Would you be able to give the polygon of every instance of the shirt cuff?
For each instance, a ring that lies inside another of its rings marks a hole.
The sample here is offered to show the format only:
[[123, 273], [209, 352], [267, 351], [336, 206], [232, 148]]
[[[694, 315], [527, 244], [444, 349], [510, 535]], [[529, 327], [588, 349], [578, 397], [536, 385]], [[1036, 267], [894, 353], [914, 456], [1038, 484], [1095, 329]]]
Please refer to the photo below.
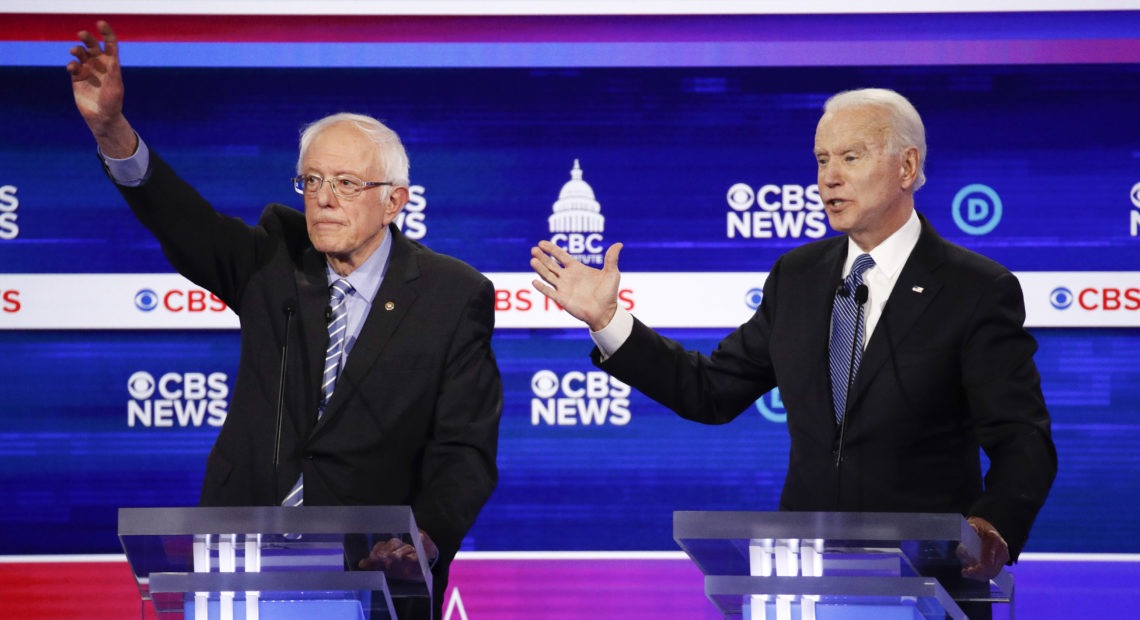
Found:
[[627, 311], [619, 306], [609, 324], [598, 331], [591, 331], [590, 335], [601, 354], [601, 360], [604, 361], [616, 352], [631, 335], [634, 323], [632, 315]]
[[116, 184], [129, 187], [138, 187], [146, 181], [149, 175], [149, 150], [142, 139], [138, 136], [138, 145], [135, 153], [126, 158], [119, 159], [108, 157], [99, 150], [99, 155], [103, 162], [108, 174]]

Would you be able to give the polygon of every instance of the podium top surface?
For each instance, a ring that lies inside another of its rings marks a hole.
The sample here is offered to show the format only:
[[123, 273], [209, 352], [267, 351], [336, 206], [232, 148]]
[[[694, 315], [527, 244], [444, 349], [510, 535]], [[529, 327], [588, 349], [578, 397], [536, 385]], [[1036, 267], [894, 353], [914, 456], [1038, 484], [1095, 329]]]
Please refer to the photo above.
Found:
[[220, 586], [237, 579], [254, 580], [254, 591], [280, 587], [289, 581], [288, 572], [316, 575], [309, 582], [322, 579], [344, 584], [350, 590], [363, 577], [353, 575], [360, 560], [367, 557], [374, 544], [396, 537], [415, 547], [419, 565], [419, 578], [390, 581], [386, 587], [395, 596], [431, 596], [432, 579], [414, 516], [409, 506], [306, 506], [298, 507], [262, 506], [238, 507], [121, 508], [117, 532], [144, 599], [149, 597], [151, 575], [164, 575], [161, 579], [205, 579]]
[[212, 534], [280, 534], [289, 533], [312, 534], [335, 534], [381, 532], [404, 534], [416, 531], [414, 516], [409, 506], [304, 506], [300, 507], [257, 506], [253, 507], [201, 507], [125, 508], [119, 509], [118, 536], [158, 536]]
[[676, 511], [674, 515], [674, 538], [679, 542], [685, 539], [826, 539], [861, 541], [878, 541], [935, 540], [959, 542], [967, 539], [975, 532], [962, 516], [957, 514], [929, 513], [827, 512], [793, 512], [789, 511], [767, 512], [737, 511]]
[[[989, 585], [962, 579], [960, 552], [980, 558], [981, 542], [963, 515], [935, 513], [677, 511], [674, 515], [674, 539], [706, 576], [767, 576], [824, 578], [861, 576], [936, 577], [956, 599], [991, 600], [1007, 599], [1012, 594], [1012, 583], [1004, 571]], [[757, 560], [766, 554], [772, 558], [770, 567]]]

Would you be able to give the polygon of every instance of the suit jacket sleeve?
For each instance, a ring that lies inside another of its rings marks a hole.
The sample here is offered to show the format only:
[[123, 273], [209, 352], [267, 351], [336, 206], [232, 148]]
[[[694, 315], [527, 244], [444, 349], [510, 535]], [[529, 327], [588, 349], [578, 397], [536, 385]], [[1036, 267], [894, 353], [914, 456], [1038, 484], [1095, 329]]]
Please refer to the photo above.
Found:
[[979, 516], [993, 523], [1010, 545], [1012, 558], [1016, 558], [1027, 538], [1034, 519], [1045, 501], [1056, 473], [1057, 457], [1050, 433], [1050, 421], [1040, 387], [1040, 378], [1033, 359], [1037, 343], [1022, 327], [1025, 316], [1021, 287], [1012, 274], [1005, 272], [990, 284], [990, 291], [982, 297], [973, 318], [970, 332], [962, 349], [963, 384], [978, 441], [991, 461], [985, 479], [985, 491], [970, 509], [971, 516]]
[[723, 339], [711, 355], [686, 350], [683, 345], [657, 333], [635, 318], [633, 331], [625, 343], [603, 362], [596, 346], [590, 354], [595, 365], [642, 392], [654, 400], [687, 419], [708, 424], [723, 424], [735, 419], [762, 395], [776, 386], [775, 375], [769, 349], [774, 304], [768, 303], [775, 291], [780, 262], [776, 262], [765, 284], [764, 300], [752, 318]]
[[272, 239], [264, 229], [249, 226], [241, 219], [220, 214], [191, 186], [183, 180], [152, 150], [150, 154], [150, 178], [139, 187], [117, 186], [137, 218], [159, 241], [164, 254], [176, 270], [196, 284], [216, 294], [239, 315], [241, 294], [248, 278], [258, 264], [266, 260], [273, 250]]
[[446, 561], [453, 557], [497, 483], [496, 455], [502, 403], [501, 379], [491, 345], [491, 337], [494, 324], [494, 292], [491, 282], [483, 278], [466, 303], [446, 358], [443, 382], [438, 395], [433, 429], [424, 453], [423, 468], [423, 488], [412, 503], [418, 525], [432, 537]]

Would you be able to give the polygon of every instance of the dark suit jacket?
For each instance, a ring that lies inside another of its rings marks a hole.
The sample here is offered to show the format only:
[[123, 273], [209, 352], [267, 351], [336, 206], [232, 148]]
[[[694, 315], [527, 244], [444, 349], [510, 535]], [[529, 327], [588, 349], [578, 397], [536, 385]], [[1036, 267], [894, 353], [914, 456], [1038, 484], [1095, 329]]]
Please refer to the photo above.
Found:
[[[209, 456], [201, 496], [201, 505], [278, 505], [303, 471], [306, 505], [411, 505], [418, 524], [437, 544], [442, 554], [435, 567], [437, 610], [446, 586], [447, 566], [497, 482], [496, 452], [502, 397], [500, 375], [490, 346], [494, 317], [492, 283], [466, 264], [410, 241], [392, 225], [393, 242], [388, 270], [322, 419], [316, 420], [323, 360], [328, 338], [325, 316], [329, 295], [325, 258], [310, 245], [302, 212], [280, 205], [268, 205], [255, 227], [219, 214], [152, 152], [150, 179], [139, 188], [119, 188], [141, 222], [156, 235], [173, 266], [187, 278], [218, 295], [239, 315], [241, 324], [241, 357], [228, 415]], [[289, 332], [280, 469], [274, 480], [273, 456], [282, 346]]]
[[[957, 512], [990, 520], [1008, 542], [1015, 559], [1056, 475], [1056, 456], [1034, 356], [1036, 341], [1024, 329], [1023, 297], [1017, 279], [999, 264], [947, 242], [923, 218], [920, 239], [904, 267], [868, 344], [851, 391], [841, 466], [836, 465], [839, 434], [832, 407], [828, 355], [831, 307], [848, 245], [844, 236], [803, 245], [778, 259], [765, 284], [762, 304], [752, 318], [723, 340], [709, 357], [688, 351], [636, 321], [631, 338], [603, 363], [593, 354], [600, 367], [688, 419], [711, 424], [728, 422], [750, 407], [759, 396], [778, 385], [786, 411], [791, 441], [790, 460], [779, 508], [804, 511]], [[992, 463], [983, 483], [978, 446], [982, 447]]]

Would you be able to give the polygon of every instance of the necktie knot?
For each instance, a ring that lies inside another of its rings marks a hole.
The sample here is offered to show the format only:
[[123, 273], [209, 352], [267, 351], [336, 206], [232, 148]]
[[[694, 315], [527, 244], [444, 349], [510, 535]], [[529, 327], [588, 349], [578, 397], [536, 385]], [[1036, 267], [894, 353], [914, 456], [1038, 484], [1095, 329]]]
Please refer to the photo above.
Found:
[[338, 279], [331, 285], [330, 298], [333, 306], [340, 303], [354, 290], [352, 285], [345, 279]]
[[852, 266], [849, 277], [858, 282], [862, 282], [862, 274], [867, 270], [876, 265], [872, 257], [867, 252], [858, 256]]

